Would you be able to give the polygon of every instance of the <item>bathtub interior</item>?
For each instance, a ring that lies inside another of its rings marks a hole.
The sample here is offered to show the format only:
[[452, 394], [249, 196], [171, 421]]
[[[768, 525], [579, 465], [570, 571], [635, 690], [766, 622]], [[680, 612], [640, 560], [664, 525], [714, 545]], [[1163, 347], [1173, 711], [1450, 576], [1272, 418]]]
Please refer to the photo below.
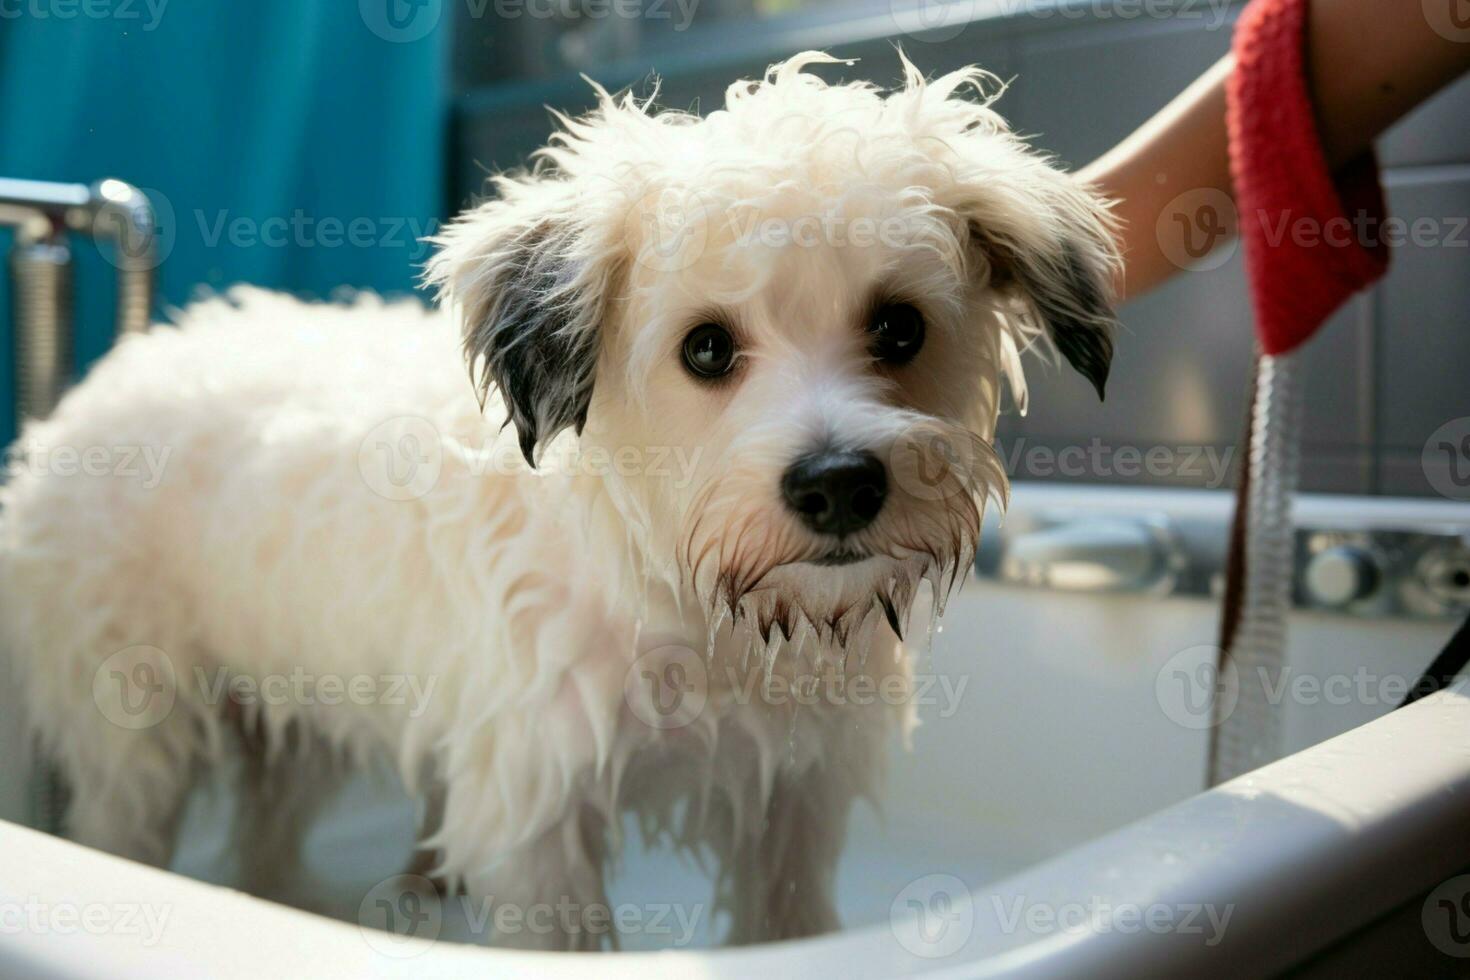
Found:
[[[935, 873], [952, 874], [976, 890], [1200, 792], [1204, 788], [1209, 730], [1172, 710], [1159, 678], [1207, 663], [1219, 608], [1214, 600], [1058, 593], [973, 578], [959, 591], [932, 640], [920, 630], [913, 644], [917, 675], [929, 686], [917, 693], [920, 724], [907, 748], [895, 741], [880, 807], [860, 804], [850, 824], [835, 891], [844, 929], [887, 922], [896, 896], [913, 880]], [[314, 824], [294, 886], [273, 899], [349, 921], [358, 921], [362, 899], [376, 885], [408, 867], [415, 808], [386, 772], [355, 778]], [[621, 933], [621, 949], [718, 946], [726, 925], [713, 914], [711, 876], [689, 859], [645, 844], [629, 822], [624, 853], [610, 880], [609, 902], [644, 909], [673, 906], [655, 926]], [[1453, 629], [1449, 620], [1373, 620], [1299, 611], [1292, 620], [1290, 667], [1305, 675], [1417, 676]], [[228, 772], [204, 784], [188, 808], [173, 869], [190, 877], [228, 885], [232, 880], [226, 832], [231, 806]], [[1387, 698], [1285, 699], [1286, 751], [1305, 748], [1379, 717], [1394, 707]], [[444, 938], [478, 943], [490, 938], [483, 907], [453, 900], [444, 904]]]
[[[917, 673], [934, 679], [919, 697], [920, 724], [907, 748], [895, 739], [879, 805], [860, 802], [850, 824], [836, 889], [841, 921], [849, 928], [887, 921], [894, 896], [917, 877], [943, 871], [977, 888], [1201, 790], [1207, 741], [1201, 732], [1181, 729], [1156, 709], [1149, 663], [1099, 649], [1087, 633], [1117, 629], [1122, 622], [1146, 620], [1160, 650], [1170, 651], [1190, 636], [1193, 621], [1210, 619], [1208, 604], [1161, 613], [1145, 600], [1116, 611], [1112, 602], [1084, 599], [1068, 610], [1024, 591], [971, 581], [955, 599], [930, 647], [922, 633], [916, 645]], [[415, 807], [385, 771], [351, 781], [308, 836], [305, 867], [294, 889], [278, 899], [355, 922], [362, 895], [409, 864]], [[625, 851], [610, 884], [609, 903], [643, 908], [668, 903], [683, 911], [691, 927], [623, 935], [624, 949], [717, 945], [724, 927], [711, 910], [712, 878], [687, 857], [643, 842], [632, 820], [624, 825]], [[227, 834], [231, 805], [228, 772], [197, 792], [185, 819], [174, 870], [206, 881], [232, 883]], [[474, 923], [475, 909], [453, 901], [445, 906], [446, 934], [472, 941], [485, 931]], [[1026, 623], [1027, 617], [1061, 614], [1065, 627]], [[1119, 766], [1119, 761], [1146, 753], [1150, 766]]]

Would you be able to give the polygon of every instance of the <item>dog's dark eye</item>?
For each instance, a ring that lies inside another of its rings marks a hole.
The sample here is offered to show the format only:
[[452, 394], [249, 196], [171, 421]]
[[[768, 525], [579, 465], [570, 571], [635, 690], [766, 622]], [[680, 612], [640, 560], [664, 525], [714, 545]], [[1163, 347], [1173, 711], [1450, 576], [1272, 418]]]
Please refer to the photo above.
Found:
[[730, 371], [735, 351], [734, 341], [727, 329], [716, 323], [705, 323], [696, 327], [686, 336], [683, 346], [683, 360], [686, 367], [695, 377], [710, 379], [722, 376]]
[[870, 348], [873, 356], [886, 364], [900, 366], [908, 363], [916, 356], [923, 344], [925, 336], [925, 325], [923, 316], [914, 306], [905, 303], [883, 304], [876, 309], [868, 326], [872, 338]]

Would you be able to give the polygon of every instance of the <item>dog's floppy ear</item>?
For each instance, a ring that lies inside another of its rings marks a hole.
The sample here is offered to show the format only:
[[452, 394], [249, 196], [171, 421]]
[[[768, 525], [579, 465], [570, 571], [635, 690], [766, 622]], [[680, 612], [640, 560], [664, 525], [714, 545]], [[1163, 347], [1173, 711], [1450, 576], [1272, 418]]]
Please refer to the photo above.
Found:
[[432, 240], [440, 249], [426, 267], [425, 282], [438, 287], [441, 302], [460, 312], [465, 357], [482, 406], [493, 387], [507, 406], [507, 423], [516, 426], [521, 452], [534, 468], [536, 450], [570, 425], [580, 434], [591, 403], [601, 324], [613, 272], [610, 258], [590, 246], [577, 221], [572, 192], [568, 181], [524, 178], [497, 180], [501, 196], [461, 215]]
[[[1010, 231], [978, 217], [970, 220], [971, 236], [989, 264], [992, 285], [1022, 305], [1063, 357], [1090, 382], [1103, 400], [1113, 354], [1112, 334], [1117, 322], [1113, 307], [1113, 279], [1119, 260], [1106, 207], [1086, 188], [1060, 172], [1052, 171], [1043, 183], [1039, 201], [1030, 203], [1030, 216]], [[1041, 220], [1035, 222], [1038, 204]]]

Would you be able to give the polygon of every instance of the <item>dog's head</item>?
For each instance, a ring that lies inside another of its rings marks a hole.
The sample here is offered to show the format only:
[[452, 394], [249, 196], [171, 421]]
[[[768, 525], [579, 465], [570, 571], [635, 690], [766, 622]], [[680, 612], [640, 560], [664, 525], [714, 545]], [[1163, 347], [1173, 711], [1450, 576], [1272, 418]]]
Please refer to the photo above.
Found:
[[499, 392], [528, 462], [548, 462], [554, 439], [607, 453], [606, 489], [653, 572], [692, 587], [713, 617], [725, 612], [788, 636], [808, 625], [841, 644], [855, 626], [883, 616], [898, 630], [920, 582], [928, 577], [941, 594], [972, 558], [986, 497], [1006, 498], [1006, 475], [991, 447], [1004, 377], [1018, 406], [1026, 403], [1019, 353], [1036, 342], [1056, 350], [1102, 393], [1112, 354], [1110, 284], [1117, 260], [1103, 203], [1012, 135], [984, 93], [993, 78], [970, 68], [927, 82], [905, 60], [906, 84], [889, 95], [865, 84], [829, 85], [803, 68], [834, 59], [808, 53], [728, 90], [725, 108], [702, 119], [602, 93], [597, 110], [564, 124], [531, 173], [496, 178], [498, 196], [448, 227], [427, 275], [463, 318], [465, 349], [482, 395]]

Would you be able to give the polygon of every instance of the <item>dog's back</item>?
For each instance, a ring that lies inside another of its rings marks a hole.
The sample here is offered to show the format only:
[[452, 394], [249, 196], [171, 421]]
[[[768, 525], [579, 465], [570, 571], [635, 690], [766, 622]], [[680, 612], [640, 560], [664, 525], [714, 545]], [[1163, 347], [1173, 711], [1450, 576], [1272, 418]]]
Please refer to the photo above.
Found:
[[[486, 525], [512, 517], [517, 498], [479, 480], [473, 493], [439, 454], [439, 436], [486, 431], [448, 319], [411, 301], [388, 303], [367, 295], [347, 304], [310, 304], [258, 290], [242, 289], [188, 308], [177, 325], [124, 339], [62, 402], [52, 417], [27, 425], [9, 457], [9, 479], [0, 491], [0, 651], [17, 666], [30, 724], [73, 785], [72, 832], [85, 842], [156, 863], [167, 859], [171, 829], [193, 769], [218, 752], [224, 735], [242, 720], [274, 738], [296, 721], [338, 747], [372, 746], [371, 729], [398, 729], [414, 704], [414, 689], [361, 691], [407, 673], [403, 658], [433, 648], [456, 614], [452, 549], [435, 548], [433, 513], [447, 514]], [[403, 601], [401, 582], [419, 581], [421, 601]], [[498, 515], [463, 513], [470, 508], [500, 509]]]

